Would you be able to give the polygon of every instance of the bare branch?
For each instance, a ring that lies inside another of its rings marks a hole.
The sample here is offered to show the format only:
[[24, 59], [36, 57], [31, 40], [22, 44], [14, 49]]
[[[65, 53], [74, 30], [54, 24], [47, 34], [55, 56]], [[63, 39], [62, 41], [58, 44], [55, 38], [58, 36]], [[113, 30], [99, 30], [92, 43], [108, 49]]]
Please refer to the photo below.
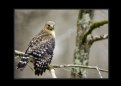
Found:
[[[23, 56], [24, 56], [25, 53], [17, 50], [15, 50], [15, 59], [20, 58]], [[32, 58], [31, 57], [33, 56], [28, 56], [30, 57], [29, 61], [32, 62]]]
[[95, 36], [89, 35], [87, 38], [88, 42], [92, 43], [91, 44], [97, 41], [104, 40], [104, 39], [108, 39], [109, 35], [108, 37], [108, 34], [103, 34], [105, 35]]
[[103, 20], [103, 21], [93, 23], [90, 27], [90, 28], [87, 32], [86, 34], [90, 34], [93, 30], [101, 26], [103, 26], [103, 25], [108, 23], [108, 21], [107, 20]]
[[19, 58], [25, 54], [26, 53], [16, 50], [15, 51], [15, 59]]
[[104, 34], [106, 35], [94, 36], [93, 37], [93, 41], [97, 41], [107, 39], [108, 38], [108, 34]]
[[103, 21], [93, 23], [90, 27], [88, 31], [84, 34], [84, 36], [82, 40], [82, 44], [83, 44], [89, 34], [91, 34], [94, 29], [96, 29], [96, 28], [108, 23], [108, 21], [107, 20], [103, 20]]
[[[104, 72], [108, 72], [108, 70], [102, 69], [96, 66], [91, 66], [77, 65], [72, 64], [68, 64], [66, 65], [49, 65], [49, 69], [53, 78], [57, 78], [55, 72], [55, 70], [53, 69], [58, 68], [73, 68], [77, 67], [91, 69], [96, 69], [98, 72], [101, 78], [102, 78], [102, 76], [100, 72], [100, 71]], [[15, 50], [15, 55], [19, 57], [17, 58], [19, 58], [24, 55], [24, 52], [19, 51]], [[29, 68], [33, 71], [32, 67], [28, 65]], [[32, 62], [31, 60], [33, 59], [29, 60]]]
[[[79, 65], [70, 64], [66, 65], [51, 65], [52, 68], [49, 69], [57, 68], [61, 68], [72, 67], [70, 68], [78, 67], [90, 69], [97, 69], [97, 67], [95, 66], [89, 66]], [[24, 52], [19, 51], [15, 50], [15, 54], [19, 56], [24, 55]], [[106, 70], [99, 68], [100, 71], [104, 72], [108, 72], [108, 70]]]
[[18, 56], [22, 56], [26, 53], [16, 50], [15, 51], [15, 56], [20, 55]]
[[55, 72], [55, 71], [52, 67], [50, 70], [52, 77], [53, 78], [57, 78]]
[[[90, 69], [96, 69], [97, 71], [97, 66], [89, 66], [79, 65], [70, 64], [66, 65], [51, 65], [52, 67], [57, 68], [70, 68], [68, 67], [73, 68], [78, 67]], [[107, 72], [109, 71], [104, 69], [98, 68], [98, 69], [103, 72]]]
[[100, 72], [98, 67], [96, 68], [100, 76], [100, 78], [103, 78]]

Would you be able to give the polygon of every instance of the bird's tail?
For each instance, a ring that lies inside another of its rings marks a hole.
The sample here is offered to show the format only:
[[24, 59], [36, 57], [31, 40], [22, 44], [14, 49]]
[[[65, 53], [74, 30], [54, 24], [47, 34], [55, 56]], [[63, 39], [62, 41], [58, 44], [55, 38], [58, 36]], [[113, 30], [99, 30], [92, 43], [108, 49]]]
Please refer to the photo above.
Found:
[[46, 69], [48, 69], [48, 65], [50, 64], [51, 60], [51, 58], [46, 59], [48, 58], [45, 59], [43, 58], [40, 59], [35, 59], [34, 63], [35, 62], [34, 64], [35, 74], [36, 75], [40, 76], [39, 75], [39, 74], [42, 75], [44, 71], [45, 73]]
[[17, 65], [17, 69], [19, 69], [23, 70], [27, 64], [29, 60], [29, 58], [26, 54], [25, 56], [23, 56]]

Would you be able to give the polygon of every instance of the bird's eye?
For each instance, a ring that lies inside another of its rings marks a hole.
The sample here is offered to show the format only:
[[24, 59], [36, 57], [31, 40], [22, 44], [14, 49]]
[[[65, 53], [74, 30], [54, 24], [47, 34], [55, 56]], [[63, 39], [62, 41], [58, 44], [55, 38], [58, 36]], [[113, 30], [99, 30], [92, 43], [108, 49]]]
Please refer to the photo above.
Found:
[[49, 27], [51, 26], [49, 25], [48, 25]]

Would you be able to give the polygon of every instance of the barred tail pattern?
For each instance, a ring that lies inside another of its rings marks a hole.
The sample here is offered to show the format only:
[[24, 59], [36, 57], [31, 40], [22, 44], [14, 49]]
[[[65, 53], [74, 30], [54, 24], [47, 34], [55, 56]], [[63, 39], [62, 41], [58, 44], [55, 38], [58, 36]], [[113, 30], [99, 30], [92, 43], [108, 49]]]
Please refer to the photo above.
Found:
[[49, 65], [52, 59], [52, 57], [48, 58], [44, 59], [46, 58], [37, 59], [36, 58], [34, 62], [36, 63], [34, 63], [35, 75], [38, 75], [39, 77], [39, 74], [42, 75], [44, 71], [45, 72], [47, 68], [48, 70], [48, 65]]
[[19, 69], [23, 70], [27, 64], [29, 59], [30, 58], [26, 56], [28, 55], [26, 55], [22, 57], [17, 66], [17, 69]]

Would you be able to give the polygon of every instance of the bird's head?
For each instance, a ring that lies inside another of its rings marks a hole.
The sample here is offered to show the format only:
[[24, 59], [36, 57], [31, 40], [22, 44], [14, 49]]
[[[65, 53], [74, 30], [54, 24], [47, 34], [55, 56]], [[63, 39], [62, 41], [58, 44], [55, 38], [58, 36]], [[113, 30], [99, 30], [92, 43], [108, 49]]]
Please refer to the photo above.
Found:
[[54, 30], [55, 22], [51, 21], [47, 21], [47, 23], [45, 25], [45, 29], [51, 31], [53, 31]]
[[54, 30], [55, 22], [51, 21], [47, 21], [47, 23], [45, 25], [44, 30], [47, 31], [47, 32], [55, 37], [55, 31]]

